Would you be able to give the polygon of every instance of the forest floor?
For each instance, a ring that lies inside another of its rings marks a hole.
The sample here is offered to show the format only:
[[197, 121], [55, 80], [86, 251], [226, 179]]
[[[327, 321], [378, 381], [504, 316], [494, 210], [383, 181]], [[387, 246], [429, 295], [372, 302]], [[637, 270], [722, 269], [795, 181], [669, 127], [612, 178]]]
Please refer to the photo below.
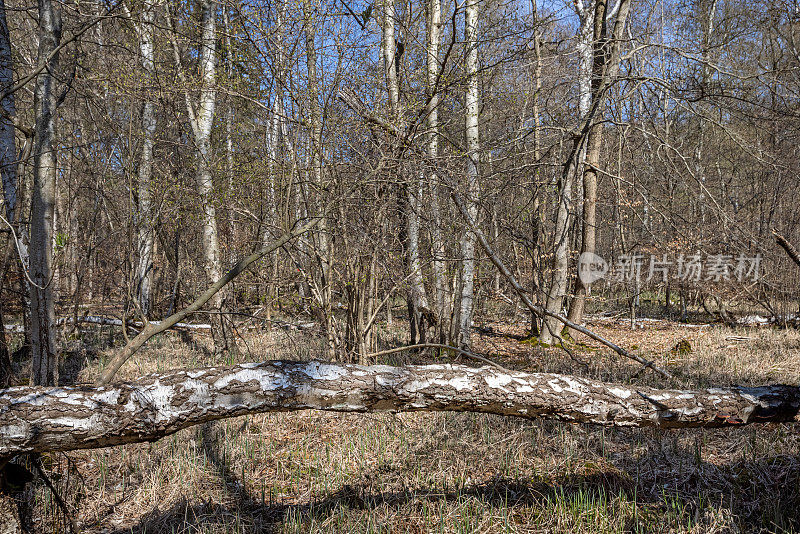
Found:
[[[552, 532], [575, 533], [638, 532], [790, 532], [800, 530], [800, 436], [791, 425], [770, 424], [723, 430], [610, 429], [551, 421], [531, 421], [468, 413], [343, 414], [306, 411], [240, 417], [188, 429], [154, 443], [52, 455], [44, 462], [86, 533], [393, 532]], [[543, 348], [524, 340], [525, 325], [508, 322], [487, 322], [473, 335], [474, 350], [508, 367], [528, 371], [557, 372], [671, 388], [800, 382], [800, 331], [684, 324], [646, 319], [635, 331], [623, 319], [593, 318], [588, 324], [600, 333], [674, 371], [678, 378], [669, 381], [580, 338], [570, 344], [571, 355], [558, 348]], [[245, 333], [238, 358], [215, 359], [208, 355], [206, 335], [165, 334], [155, 339], [123, 368], [121, 379], [157, 370], [268, 359], [309, 359], [321, 353], [319, 343], [302, 332]], [[115, 349], [95, 349], [84, 341], [70, 341], [79, 382], [90, 382]], [[46, 487], [36, 489], [41, 511], [36, 528], [46, 532], [66, 532], [66, 523]], [[394, 355], [386, 363], [426, 362], [424, 355]], [[404, 344], [399, 324], [397, 332], [383, 330], [383, 337], [396, 345]]]

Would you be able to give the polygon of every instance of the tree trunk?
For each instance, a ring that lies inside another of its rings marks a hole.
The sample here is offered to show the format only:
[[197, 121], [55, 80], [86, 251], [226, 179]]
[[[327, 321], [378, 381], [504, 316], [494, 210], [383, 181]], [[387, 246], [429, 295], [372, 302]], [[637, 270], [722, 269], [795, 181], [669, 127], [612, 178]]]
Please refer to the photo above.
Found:
[[0, 109], [2, 113], [0, 117], [0, 174], [2, 178], [3, 196], [5, 203], [5, 216], [13, 225], [17, 198], [17, 159], [15, 137], [14, 120], [16, 116], [15, 94], [7, 92], [14, 86], [12, 48], [6, 16], [5, 2], [1, 2], [0, 7], [0, 96]]
[[[581, 16], [591, 21], [582, 20], [580, 45], [581, 53], [581, 66], [588, 62], [590, 67], [581, 69], [581, 119], [587, 119], [592, 101], [603, 98], [604, 95], [596, 94], [605, 73], [605, 28], [606, 6], [605, 0], [595, 0], [592, 8]], [[595, 253], [596, 245], [596, 231], [597, 167], [599, 163], [603, 126], [592, 121], [589, 130], [583, 170], [583, 190], [581, 256], [583, 258]], [[575, 285], [575, 297], [571, 303], [568, 317], [572, 321], [578, 323], [582, 322], [586, 298], [590, 291], [590, 283], [585, 283], [580, 276], [581, 265], [579, 261]], [[588, 78], [589, 86], [589, 100], [584, 104], [584, 86]], [[583, 58], [587, 48], [591, 59], [587, 62]], [[588, 26], [588, 30], [584, 33], [584, 26]], [[599, 110], [604, 107], [600, 103]]]
[[[14, 126], [13, 121], [16, 116], [15, 95], [7, 92], [13, 85], [13, 64], [12, 49], [4, 1], [0, 5], [0, 93], [0, 105], [0, 169], [5, 207], [5, 216], [10, 224], [15, 225], [15, 211], [17, 199], [17, 158]], [[11, 378], [12, 371], [3, 318], [2, 302], [0, 302], [0, 385], [7, 386]], [[13, 236], [9, 235], [0, 272], [0, 291], [5, 280], [9, 265], [13, 263], [16, 252], [13, 241]]]
[[141, 23], [138, 30], [142, 65], [147, 90], [141, 116], [142, 136], [142, 149], [137, 176], [137, 250], [138, 254], [136, 276], [138, 302], [142, 313], [146, 318], [150, 314], [152, 301], [153, 250], [154, 244], [154, 217], [152, 203], [151, 183], [152, 177], [154, 140], [156, 128], [156, 120], [153, 100], [149, 92], [155, 80], [154, 47], [154, 34], [155, 8], [152, 0], [146, 0], [141, 15]]
[[102, 447], [156, 440], [179, 430], [208, 421], [248, 414], [315, 409], [343, 412], [392, 412], [435, 411], [475, 412], [527, 418], [545, 418], [610, 426], [675, 428], [740, 426], [757, 422], [800, 422], [800, 387], [782, 385], [685, 390], [662, 390], [626, 384], [607, 383], [568, 375], [506, 371], [492, 367], [472, 368], [460, 365], [384, 366], [365, 366], [319, 362], [273, 361], [238, 365], [156, 373], [132, 381], [104, 387], [15, 387], [0, 391], [0, 457], [33, 452], [51, 452]]
[[[196, 185], [201, 206], [202, 246], [206, 276], [211, 280], [219, 280], [222, 276], [222, 261], [220, 253], [218, 224], [214, 199], [214, 188], [212, 170], [213, 150], [211, 139], [216, 101], [216, 47], [217, 43], [216, 20], [217, 1], [213, 0], [201, 0], [201, 42], [199, 58], [200, 69], [200, 93], [197, 109], [191, 100], [188, 86], [185, 95], [187, 111], [192, 128], [196, 152]], [[211, 296], [210, 304], [215, 312], [211, 318], [215, 354], [231, 350], [235, 351], [236, 346], [229, 330], [227, 320], [222, 312], [226, 311], [227, 288]], [[175, 37], [175, 28], [171, 28], [172, 32], [172, 43], [177, 67], [181, 76], [180, 58]]]
[[[467, 156], [467, 209], [473, 220], [477, 219], [477, 202], [479, 194], [479, 184], [478, 180], [480, 156], [479, 129], [478, 42], [478, 0], [467, 0], [465, 11], [465, 38], [466, 54], [465, 67], [467, 79], [465, 101], [465, 125]], [[475, 260], [475, 235], [470, 229], [466, 228], [461, 240], [461, 292], [458, 319], [458, 347], [468, 349], [471, 345], [470, 339], [473, 311]]]
[[442, 233], [441, 199], [439, 189], [439, 178], [435, 169], [439, 153], [439, 122], [438, 115], [440, 98], [437, 85], [441, 69], [439, 54], [441, 39], [441, 0], [430, 0], [426, 13], [428, 17], [427, 23], [428, 27], [426, 56], [427, 88], [428, 93], [427, 118], [428, 135], [427, 144], [427, 154], [432, 166], [428, 173], [428, 186], [431, 191], [431, 208], [432, 218], [431, 239], [433, 280], [435, 309], [439, 342], [449, 344], [449, 312], [451, 296], [448, 289], [445, 245]]
[[[424, 286], [420, 256], [419, 239], [420, 218], [419, 209], [419, 199], [422, 189], [422, 185], [416, 173], [403, 173], [402, 154], [403, 147], [393, 146], [394, 152], [401, 156], [397, 171], [401, 185], [400, 201], [404, 221], [403, 244], [405, 249], [406, 263], [409, 274], [406, 298], [409, 318], [411, 344], [425, 341], [427, 327], [425, 310], [428, 310], [427, 294]], [[400, 103], [400, 83], [399, 79], [400, 63], [403, 51], [397, 47], [397, 42], [402, 42], [402, 38], [398, 39], [395, 32], [395, 23], [396, 13], [393, 0], [384, 0], [382, 8], [382, 47], [384, 71], [392, 126], [399, 132], [404, 132], [406, 127], [404, 113]]]
[[32, 207], [31, 212], [30, 253], [30, 275], [35, 285], [30, 287], [32, 361], [31, 383], [38, 385], [55, 385], [58, 381], [58, 356], [55, 337], [55, 321], [52, 289], [53, 259], [53, 231], [57, 166], [56, 161], [56, 149], [54, 145], [57, 99], [54, 90], [55, 74], [58, 64], [58, 54], [54, 52], [59, 45], [61, 36], [61, 19], [51, 0], [39, 0], [39, 38], [38, 63], [47, 62], [47, 67], [36, 77], [35, 96], [35, 132]]
[[[323, 179], [323, 132], [322, 113], [319, 100], [319, 82], [317, 74], [316, 27], [316, 16], [310, 0], [304, 0], [302, 5], [304, 20], [308, 99], [310, 110], [311, 163], [314, 185], [322, 196], [326, 188]], [[317, 294], [326, 334], [328, 358], [334, 359], [336, 351], [335, 319], [333, 313], [333, 267], [333, 247], [327, 226], [327, 220], [322, 220], [316, 237], [318, 249], [316, 254], [320, 268], [319, 290]]]
[[[563, 304], [567, 289], [569, 258], [569, 232], [572, 207], [572, 187], [577, 165], [574, 157], [572, 157], [562, 173], [553, 242], [554, 249], [553, 266], [553, 271], [546, 299], [546, 310], [554, 315], [562, 313]], [[548, 345], [560, 338], [561, 330], [560, 323], [551, 316], [547, 316], [542, 322], [540, 337], [541, 342]]]

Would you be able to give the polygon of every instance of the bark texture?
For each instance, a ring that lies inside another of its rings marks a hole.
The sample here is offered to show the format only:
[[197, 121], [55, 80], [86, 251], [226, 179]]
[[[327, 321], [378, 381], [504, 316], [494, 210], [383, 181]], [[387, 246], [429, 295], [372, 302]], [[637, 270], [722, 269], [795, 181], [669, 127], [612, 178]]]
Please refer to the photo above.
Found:
[[528, 418], [547, 418], [620, 427], [648, 426], [666, 428], [738, 426], [764, 422], [797, 422], [800, 408], [800, 387], [780, 385], [688, 390], [661, 390], [622, 384], [612, 384], [566, 375], [501, 371], [493, 367], [472, 368], [458, 365], [438, 365], [391, 367], [318, 362], [275, 361], [151, 374], [135, 381], [100, 387], [15, 387], [0, 391], [0, 457], [29, 452], [66, 451], [156, 440], [184, 428], [208, 421], [254, 413], [315, 409], [345, 412], [390, 412], [435, 411], [477, 412]]
[[[323, 110], [320, 104], [320, 84], [317, 69], [318, 60], [317, 56], [316, 41], [319, 22], [318, 4], [313, 0], [304, 0], [302, 4], [304, 27], [307, 79], [308, 117], [310, 121], [311, 166], [313, 185], [318, 194], [318, 209], [322, 208], [327, 188], [323, 173]], [[333, 358], [336, 354], [336, 325], [333, 310], [333, 244], [327, 221], [323, 218], [319, 225], [319, 231], [315, 232], [316, 248], [315, 254], [319, 267], [319, 275], [314, 281], [316, 288], [314, 292], [319, 305], [320, 317], [325, 327], [328, 357]]]
[[[137, 177], [137, 262], [136, 275], [138, 299], [142, 314], [147, 317], [151, 312], [154, 236], [154, 219], [151, 186], [153, 163], [153, 155], [156, 127], [156, 119], [153, 98], [147, 94], [143, 105], [141, 118], [142, 136], [142, 146]], [[155, 8], [153, 0], [145, 0], [143, 7], [138, 32], [142, 66], [148, 90], [155, 80], [154, 24], [155, 20]]]
[[[450, 341], [450, 330], [449, 325], [451, 296], [448, 288], [445, 244], [443, 237], [443, 230], [441, 208], [441, 199], [439, 189], [440, 179], [433, 164], [427, 174], [428, 186], [430, 190], [430, 203], [432, 218], [430, 232], [432, 256], [433, 288], [433, 296], [437, 318], [438, 338], [440, 342]], [[427, 115], [427, 156], [431, 162], [437, 162], [439, 155], [439, 79], [441, 74], [440, 51], [442, 29], [441, 0], [430, 0], [426, 13], [427, 17], [426, 80], [426, 89], [428, 94]]]
[[[465, 63], [467, 82], [465, 98], [465, 132], [467, 153], [467, 210], [473, 220], [477, 219], [478, 211], [477, 202], [479, 194], [479, 174], [480, 152], [479, 128], [478, 41], [478, 0], [467, 0], [465, 10], [465, 45], [467, 49]], [[475, 264], [475, 234], [467, 227], [461, 240], [461, 291], [458, 318], [458, 347], [469, 349], [471, 345], [470, 338], [472, 323], [474, 292]]]
[[774, 235], [777, 243], [800, 268], [800, 254], [797, 250], [785, 237], [773, 230]]
[[6, 16], [5, 2], [0, 4], [0, 92], [0, 113], [0, 174], [2, 178], [3, 196], [5, 203], [5, 214], [9, 222], [13, 223], [15, 219], [14, 215], [17, 199], [17, 159], [14, 126], [13, 122], [16, 115], [15, 96], [13, 92], [8, 92], [13, 86], [13, 65], [12, 48]]
[[55, 141], [55, 127], [58, 98], [55, 93], [55, 72], [58, 66], [58, 55], [56, 51], [61, 41], [61, 16], [50, 0], [38, 0], [39, 22], [38, 63], [47, 63], [47, 67], [37, 76], [34, 96], [35, 104], [35, 128], [33, 186], [30, 231], [30, 275], [36, 285], [30, 285], [31, 346], [32, 356], [31, 378], [32, 384], [43, 385], [58, 383], [58, 358], [54, 327], [55, 319], [52, 287], [53, 265], [53, 235], [55, 211], [55, 196], [57, 167]]

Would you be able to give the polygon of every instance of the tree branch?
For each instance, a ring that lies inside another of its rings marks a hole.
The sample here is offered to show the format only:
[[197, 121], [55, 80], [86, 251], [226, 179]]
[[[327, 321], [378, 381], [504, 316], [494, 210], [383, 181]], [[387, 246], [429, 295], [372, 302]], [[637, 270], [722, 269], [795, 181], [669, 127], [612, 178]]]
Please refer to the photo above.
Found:
[[795, 263], [800, 267], [800, 254], [794, 246], [784, 237], [780, 234], [774, 229], [772, 231], [778, 245], [782, 247], [784, 250]]
[[183, 320], [189, 315], [200, 310], [213, 296], [252, 264], [314, 227], [320, 222], [321, 218], [315, 218], [285, 234], [280, 238], [242, 259], [213, 284], [201, 295], [187, 307], [159, 322], [151, 322], [135, 337], [127, 343], [120, 352], [111, 359], [104, 369], [96, 384], [103, 385], [110, 383], [121, 366], [152, 337], [170, 328]]
[[673, 378], [670, 373], [649, 361], [635, 354], [630, 353], [621, 347], [590, 330], [572, 321], [560, 314], [552, 312], [540, 306], [534, 305], [525, 291], [492, 248], [488, 242], [485, 236], [470, 215], [463, 200], [455, 189], [451, 189], [451, 196], [457, 208], [466, 221], [469, 228], [476, 236], [484, 251], [495, 266], [511, 285], [525, 306], [534, 313], [540, 316], [551, 316], [566, 326], [587, 336], [610, 348], [620, 355], [633, 360], [668, 378]]

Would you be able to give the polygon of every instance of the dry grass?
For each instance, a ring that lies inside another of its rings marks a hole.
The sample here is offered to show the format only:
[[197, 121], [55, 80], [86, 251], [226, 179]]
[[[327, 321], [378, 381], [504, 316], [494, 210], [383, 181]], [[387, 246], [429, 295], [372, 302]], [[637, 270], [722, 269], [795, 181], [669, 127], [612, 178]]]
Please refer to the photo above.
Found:
[[[317, 411], [245, 417], [189, 429], [155, 443], [52, 456], [50, 466], [61, 488], [69, 488], [70, 501], [86, 532], [140, 533], [251, 532], [747, 532], [782, 532], [800, 529], [800, 438], [789, 425], [769, 425], [722, 431], [675, 431], [606, 429], [547, 421], [524, 421], [472, 414], [342, 415]], [[669, 322], [648, 322], [645, 329], [633, 331], [610, 320], [593, 322], [598, 331], [672, 367], [681, 377], [669, 384], [646, 373], [632, 379], [638, 368], [580, 339], [572, 348], [583, 365], [556, 349], [545, 350], [506, 335], [523, 333], [521, 328], [499, 323], [490, 324], [498, 334], [475, 335], [475, 348], [506, 365], [526, 370], [568, 372], [601, 378], [659, 385], [694, 386], [780, 382], [797, 384], [800, 376], [800, 333], [767, 329], [689, 328]], [[171, 333], [156, 340], [123, 369], [128, 377], [156, 370], [213, 363], [203, 352], [204, 338], [194, 337], [194, 348]], [[240, 360], [314, 357], [320, 346], [298, 334], [248, 335]], [[63, 532], [64, 522], [44, 487], [37, 490], [42, 514], [36, 525], [44, 532]], [[79, 379], [89, 382], [101, 366], [107, 351], [86, 360]], [[694, 349], [689, 354], [669, 353], [681, 339], [688, 339]]]

